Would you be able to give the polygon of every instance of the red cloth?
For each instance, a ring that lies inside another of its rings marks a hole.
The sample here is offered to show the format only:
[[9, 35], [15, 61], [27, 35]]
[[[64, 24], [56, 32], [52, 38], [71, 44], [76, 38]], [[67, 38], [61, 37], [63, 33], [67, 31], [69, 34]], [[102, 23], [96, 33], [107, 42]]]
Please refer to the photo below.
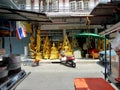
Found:
[[109, 83], [102, 78], [75, 78], [74, 80], [75, 90], [115, 90]]
[[92, 52], [96, 53], [100, 52], [96, 49], [91, 49], [90, 51], [89, 49], [89, 54], [92, 54]]

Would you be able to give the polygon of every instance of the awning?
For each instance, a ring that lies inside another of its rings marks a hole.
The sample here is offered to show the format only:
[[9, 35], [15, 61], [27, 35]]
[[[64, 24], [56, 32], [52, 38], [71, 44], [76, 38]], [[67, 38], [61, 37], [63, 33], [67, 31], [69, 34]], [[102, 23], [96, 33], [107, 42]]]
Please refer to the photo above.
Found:
[[92, 10], [91, 15], [92, 15], [94, 16], [90, 18], [91, 20], [91, 24], [94, 25], [105, 25], [112, 24], [116, 23], [114, 13], [116, 12], [114, 12], [117, 7], [117, 5], [113, 3], [109, 3], [103, 4], [101, 3], [99, 4]]
[[83, 32], [85, 33], [75, 34], [75, 37], [87, 37], [100, 38], [105, 38], [103, 37], [98, 34], [93, 33], [89, 33]]
[[0, 19], [3, 19], [11, 21], [33, 21], [43, 23], [52, 23], [52, 22], [49, 17], [46, 17], [48, 16], [44, 13], [40, 13], [31, 11], [20, 10], [14, 9], [4, 8], [0, 8]]
[[100, 33], [100, 35], [103, 35], [101, 36], [107, 35], [114, 32], [119, 31], [120, 31], [120, 22], [118, 22], [118, 23], [107, 29]]

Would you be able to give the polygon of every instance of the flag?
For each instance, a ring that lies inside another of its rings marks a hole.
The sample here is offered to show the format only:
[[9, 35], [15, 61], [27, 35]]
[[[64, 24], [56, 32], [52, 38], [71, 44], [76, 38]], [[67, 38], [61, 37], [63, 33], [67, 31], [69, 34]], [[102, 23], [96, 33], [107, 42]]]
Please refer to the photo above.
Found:
[[24, 21], [22, 21], [23, 26], [24, 26], [27, 33], [32, 33], [32, 24]]
[[[26, 28], [23, 26], [25, 25], [19, 24], [17, 29], [16, 32], [18, 39], [20, 40], [26, 37], [27, 36], [26, 32]], [[20, 23], [20, 22], [19, 21], [19, 23]]]

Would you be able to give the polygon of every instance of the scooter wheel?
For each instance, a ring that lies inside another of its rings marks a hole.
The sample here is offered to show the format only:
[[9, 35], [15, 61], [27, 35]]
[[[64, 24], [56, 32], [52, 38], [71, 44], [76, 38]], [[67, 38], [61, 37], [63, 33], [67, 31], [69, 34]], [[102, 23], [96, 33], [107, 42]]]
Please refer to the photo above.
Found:
[[73, 63], [72, 66], [73, 67], [75, 68], [76, 67], [76, 63]]

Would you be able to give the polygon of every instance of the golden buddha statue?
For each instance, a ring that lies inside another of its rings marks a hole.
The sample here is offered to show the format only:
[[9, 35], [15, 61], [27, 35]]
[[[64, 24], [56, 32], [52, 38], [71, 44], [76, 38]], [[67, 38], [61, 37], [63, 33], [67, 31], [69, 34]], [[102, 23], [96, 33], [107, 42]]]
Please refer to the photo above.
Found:
[[44, 41], [43, 48], [43, 55], [44, 59], [49, 59], [50, 55], [50, 42], [48, 37], [47, 35]]
[[62, 48], [62, 51], [65, 51], [65, 55], [68, 56], [73, 56], [73, 54], [72, 50], [71, 45], [67, 36], [68, 35], [65, 35]]
[[50, 55], [50, 52], [48, 47], [47, 47], [44, 53], [44, 59], [49, 59]]
[[36, 41], [36, 58], [34, 58], [38, 61], [40, 61], [42, 58], [42, 53], [40, 52], [41, 42], [40, 30], [39, 26], [37, 30]]
[[30, 39], [29, 47], [30, 53], [31, 58], [35, 58], [36, 51], [35, 46], [35, 40], [34, 36], [31, 36]]
[[59, 54], [57, 48], [56, 49], [55, 44], [54, 42], [51, 48], [50, 59], [58, 59], [59, 58]]
[[64, 52], [65, 50], [65, 55], [68, 56], [74, 55], [72, 53], [72, 51], [67, 42], [66, 42], [63, 48]]
[[31, 58], [35, 59], [35, 62], [37, 62], [41, 60], [42, 58], [42, 53], [40, 51], [41, 43], [40, 30], [38, 27], [36, 38], [36, 45], [35, 42], [35, 37], [33, 36], [30, 37], [30, 41], [31, 41], [29, 44], [30, 54]]
[[39, 52], [40, 52], [41, 41], [40, 30], [38, 27], [37, 32], [36, 38], [37, 36], [36, 41], [36, 51]]
[[59, 53], [62, 49], [62, 43], [59, 43], [58, 48]]

